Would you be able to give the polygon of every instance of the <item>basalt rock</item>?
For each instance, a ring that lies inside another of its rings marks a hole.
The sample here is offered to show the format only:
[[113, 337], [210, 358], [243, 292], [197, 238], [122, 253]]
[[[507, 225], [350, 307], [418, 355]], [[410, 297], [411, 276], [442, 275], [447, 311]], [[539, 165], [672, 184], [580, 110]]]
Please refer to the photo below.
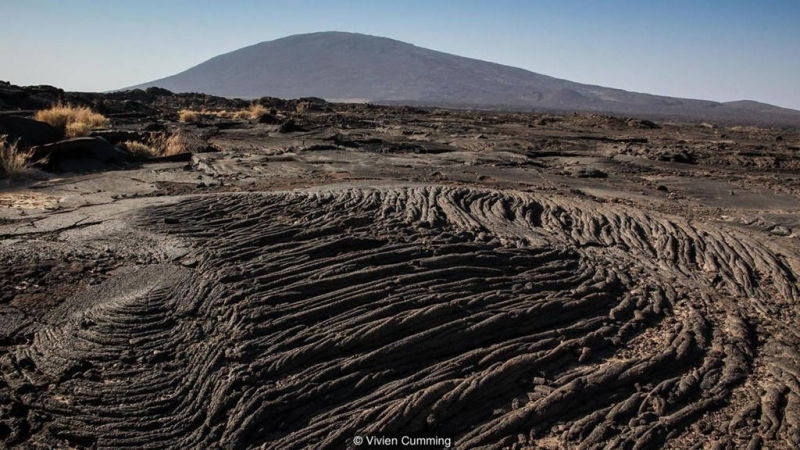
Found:
[[280, 126], [278, 131], [281, 133], [288, 133], [300, 131], [305, 131], [295, 120], [290, 118], [284, 121]]
[[20, 146], [27, 147], [41, 145], [53, 142], [60, 138], [60, 132], [46, 123], [24, 117], [8, 114], [0, 114], [0, 136], [6, 135], [9, 142], [19, 142]]
[[128, 153], [112, 145], [106, 140], [100, 137], [77, 137], [35, 147], [33, 158], [43, 169], [53, 172], [84, 172], [104, 169], [111, 165], [119, 165], [128, 159]]
[[137, 222], [142, 231], [181, 240], [191, 248], [185, 264], [164, 265], [123, 272], [95, 290], [70, 300], [73, 313], [45, 320], [27, 346], [18, 346], [0, 360], [5, 381], [0, 387], [5, 445], [39, 444], [57, 447], [140, 448], [354, 448], [354, 435], [429, 435], [453, 437], [457, 448], [534, 448], [542, 441], [561, 448], [655, 448], [684, 442], [697, 424], [696, 445], [746, 446], [756, 436], [762, 444], [784, 449], [800, 445], [799, 339], [789, 328], [761, 343], [754, 338], [758, 317], [776, 314], [798, 302], [797, 271], [780, 255], [743, 235], [678, 219], [566, 197], [436, 186], [396, 186], [197, 196], [142, 212]]

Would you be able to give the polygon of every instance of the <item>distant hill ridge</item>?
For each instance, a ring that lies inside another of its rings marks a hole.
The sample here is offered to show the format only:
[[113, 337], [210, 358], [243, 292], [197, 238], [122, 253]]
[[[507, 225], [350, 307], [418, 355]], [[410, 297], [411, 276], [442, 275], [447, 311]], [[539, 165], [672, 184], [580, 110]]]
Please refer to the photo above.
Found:
[[157, 86], [177, 92], [197, 92], [227, 97], [254, 98], [265, 96], [292, 98], [312, 96], [341, 101], [366, 101], [377, 103], [431, 105], [522, 110], [603, 112], [648, 117], [800, 126], [800, 111], [747, 100], [724, 103], [653, 95], [572, 82], [513, 67], [426, 49], [388, 38], [345, 32], [320, 32], [291, 36], [246, 47], [217, 56], [178, 74], [132, 87], [141, 88]]

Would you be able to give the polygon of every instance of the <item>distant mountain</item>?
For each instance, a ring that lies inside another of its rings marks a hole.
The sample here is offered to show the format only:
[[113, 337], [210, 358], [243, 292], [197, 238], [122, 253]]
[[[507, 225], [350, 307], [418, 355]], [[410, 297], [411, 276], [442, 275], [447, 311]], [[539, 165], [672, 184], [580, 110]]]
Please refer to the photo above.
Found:
[[365, 101], [380, 103], [550, 111], [588, 111], [662, 118], [731, 122], [800, 125], [800, 111], [793, 110], [751, 101], [719, 102], [658, 96], [578, 83], [539, 74], [522, 69], [430, 50], [387, 38], [344, 32], [320, 32], [291, 36], [258, 44], [217, 56], [178, 74], [133, 87], [142, 88], [157, 86], [177, 92], [198, 92], [227, 97], [254, 98], [265, 96], [291, 98], [315, 96], [335, 101]]

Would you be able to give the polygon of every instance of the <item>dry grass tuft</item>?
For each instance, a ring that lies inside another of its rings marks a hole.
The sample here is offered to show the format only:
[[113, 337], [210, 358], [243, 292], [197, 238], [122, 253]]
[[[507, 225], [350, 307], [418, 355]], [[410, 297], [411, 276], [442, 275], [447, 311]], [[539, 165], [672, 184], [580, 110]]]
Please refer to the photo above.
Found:
[[249, 119], [253, 120], [257, 120], [268, 113], [267, 108], [257, 103], [252, 103], [248, 108], [237, 111], [233, 114], [233, 119], [245, 120]]
[[241, 109], [243, 110], [236, 111], [230, 114], [230, 118], [237, 120], [246, 120], [251, 118], [251, 116], [250, 112], [246, 109]]
[[108, 126], [109, 120], [104, 116], [91, 110], [90, 108], [83, 106], [75, 106], [59, 103], [49, 108], [38, 111], [35, 116], [35, 120], [44, 122], [63, 132], [66, 137], [86, 136], [93, 128], [100, 128]]
[[204, 150], [206, 145], [202, 140], [195, 136], [182, 131], [178, 131], [169, 135], [161, 135], [151, 139], [151, 147], [158, 150], [158, 156], [171, 156], [186, 153], [195, 153]]
[[201, 113], [194, 110], [183, 109], [178, 112], [180, 122], [189, 123], [198, 123], [201, 119]]
[[17, 142], [11, 143], [7, 141], [7, 136], [0, 136], [0, 178], [16, 178], [23, 174], [29, 169], [32, 164], [33, 150], [29, 149], [25, 150], [20, 149]]
[[160, 157], [164, 157], [187, 153], [193, 153], [201, 151], [205, 149], [206, 145], [201, 139], [191, 134], [181, 131], [170, 134], [163, 133], [151, 135], [146, 143], [135, 141], [125, 141], [120, 144], [136, 159], [143, 160]]
[[158, 149], [146, 144], [140, 142], [134, 141], [126, 141], [122, 142], [122, 146], [135, 158], [140, 160], [144, 160], [161, 156], [160, 152]]
[[250, 119], [257, 120], [269, 113], [268, 109], [262, 105], [255, 103], [248, 108], [249, 115], [250, 114]]
[[249, 119], [256, 120], [269, 113], [269, 110], [260, 104], [254, 103], [247, 108], [234, 111], [228, 110], [216, 110], [204, 109], [200, 110], [184, 109], [179, 111], [179, 121], [186, 123], [197, 123], [205, 119], [217, 118], [222, 119], [247, 120]]
[[164, 156], [170, 156], [185, 153], [194, 153], [204, 149], [205, 145], [202, 140], [195, 136], [182, 132], [178, 132], [171, 135], [167, 138], [164, 146], [162, 152]]
[[225, 119], [230, 119], [235, 118], [236, 112], [225, 110], [219, 110], [215, 111], [207, 110], [202, 110], [202, 114], [209, 116], [214, 116], [218, 118]]
[[65, 136], [70, 137], [80, 137], [89, 135], [91, 131], [92, 127], [88, 124], [84, 122], [75, 122], [67, 124], [65, 131]]

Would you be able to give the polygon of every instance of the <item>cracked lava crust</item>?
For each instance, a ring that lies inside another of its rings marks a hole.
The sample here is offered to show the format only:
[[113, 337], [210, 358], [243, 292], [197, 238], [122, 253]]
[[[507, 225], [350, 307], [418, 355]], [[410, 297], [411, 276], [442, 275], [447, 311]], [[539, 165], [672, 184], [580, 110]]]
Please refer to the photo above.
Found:
[[345, 187], [276, 193], [223, 194], [188, 197], [178, 203], [148, 208], [137, 217], [136, 227], [183, 240], [191, 250], [179, 264], [156, 264], [121, 273], [71, 302], [82, 307], [39, 326], [30, 345], [18, 346], [0, 359], [7, 380], [0, 387], [0, 436], [6, 445], [118, 448], [349, 448], [355, 435], [404, 434], [451, 436], [459, 448], [652, 448], [676, 446], [767, 443], [778, 449], [800, 445], [798, 334], [782, 321], [798, 299], [797, 272], [776, 251], [735, 232], [617, 206], [566, 197], [439, 186], [392, 185], [378, 188]]

